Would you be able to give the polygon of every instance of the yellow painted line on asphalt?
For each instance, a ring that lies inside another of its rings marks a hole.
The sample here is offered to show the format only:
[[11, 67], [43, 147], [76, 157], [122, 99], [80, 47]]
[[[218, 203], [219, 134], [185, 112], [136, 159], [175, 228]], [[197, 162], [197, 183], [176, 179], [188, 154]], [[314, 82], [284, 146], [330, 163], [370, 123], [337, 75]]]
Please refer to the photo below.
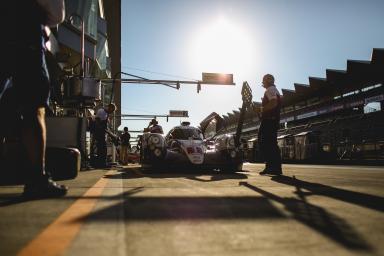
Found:
[[[85, 216], [89, 215], [94, 207], [98, 199], [97, 199], [102, 193], [108, 181], [106, 178], [101, 178], [96, 184], [87, 191], [81, 198], [76, 201], [53, 222], [19, 252], [18, 255], [22, 256], [41, 255], [62, 255], [69, 246], [80, 230], [85, 221], [78, 221], [83, 220]], [[110, 174], [114, 171], [110, 171], [106, 174]]]

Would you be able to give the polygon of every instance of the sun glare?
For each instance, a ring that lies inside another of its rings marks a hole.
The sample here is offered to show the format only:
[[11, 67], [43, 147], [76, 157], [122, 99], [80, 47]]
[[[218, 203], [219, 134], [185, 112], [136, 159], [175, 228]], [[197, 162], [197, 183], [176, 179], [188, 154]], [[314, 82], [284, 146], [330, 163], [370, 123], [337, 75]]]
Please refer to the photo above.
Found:
[[195, 37], [192, 44], [192, 55], [191, 57], [194, 68], [202, 71], [234, 73], [243, 72], [250, 67], [253, 54], [253, 46], [248, 33], [242, 27], [235, 24], [224, 18], [220, 18], [211, 24], [206, 26], [199, 31]]

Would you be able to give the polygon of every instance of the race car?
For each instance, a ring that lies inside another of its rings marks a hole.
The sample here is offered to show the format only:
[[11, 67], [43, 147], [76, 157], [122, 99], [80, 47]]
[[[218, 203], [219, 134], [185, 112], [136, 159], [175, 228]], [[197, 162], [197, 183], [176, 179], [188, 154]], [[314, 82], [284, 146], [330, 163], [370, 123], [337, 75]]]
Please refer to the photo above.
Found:
[[201, 169], [219, 169], [226, 172], [234, 172], [242, 170], [243, 153], [241, 148], [236, 148], [234, 136], [227, 134], [215, 137], [209, 140], [205, 140], [202, 133], [198, 128], [191, 126], [189, 122], [184, 122], [179, 126], [177, 126], [170, 130], [167, 135], [145, 132], [141, 138], [141, 163], [143, 167], [179, 167], [195, 167]]

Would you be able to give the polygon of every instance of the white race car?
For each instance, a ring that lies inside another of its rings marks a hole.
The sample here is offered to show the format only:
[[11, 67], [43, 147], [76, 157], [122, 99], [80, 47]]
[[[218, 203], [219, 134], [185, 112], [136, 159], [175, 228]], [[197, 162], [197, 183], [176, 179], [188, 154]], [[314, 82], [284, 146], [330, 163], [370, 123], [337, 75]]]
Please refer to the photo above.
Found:
[[202, 169], [219, 169], [223, 171], [232, 172], [240, 171], [242, 168], [243, 158], [243, 154], [242, 150], [235, 147], [234, 135], [222, 135], [208, 141], [204, 140], [202, 132], [197, 128], [189, 125], [189, 122], [183, 122], [182, 125], [172, 128], [167, 135], [152, 133], [144, 133], [141, 139], [141, 162], [144, 167], [148, 166], [155, 167], [171, 167], [175, 166], [186, 167], [194, 167]]

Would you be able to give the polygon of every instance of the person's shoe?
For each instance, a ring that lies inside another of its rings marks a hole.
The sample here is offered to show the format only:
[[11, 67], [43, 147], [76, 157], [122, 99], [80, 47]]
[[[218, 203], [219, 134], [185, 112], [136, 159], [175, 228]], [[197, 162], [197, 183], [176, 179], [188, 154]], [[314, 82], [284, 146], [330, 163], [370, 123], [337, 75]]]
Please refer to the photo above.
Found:
[[259, 175], [266, 175], [270, 174], [270, 169], [265, 168], [265, 169], [260, 172], [259, 171]]
[[261, 175], [282, 175], [282, 170], [280, 169], [274, 169], [266, 168], [262, 171], [258, 173]]
[[103, 164], [105, 163], [101, 164], [98, 164], [94, 165], [94, 168], [99, 169], [106, 169], [111, 168], [111, 166], [107, 164]]
[[273, 175], [282, 175], [282, 170], [270, 170], [268, 173], [268, 174]]
[[46, 181], [26, 184], [24, 188], [23, 197], [31, 199], [36, 198], [46, 198], [61, 197], [67, 194], [68, 189], [69, 188], [64, 185], [57, 184], [56, 182], [52, 181], [53, 180], [49, 177]]

